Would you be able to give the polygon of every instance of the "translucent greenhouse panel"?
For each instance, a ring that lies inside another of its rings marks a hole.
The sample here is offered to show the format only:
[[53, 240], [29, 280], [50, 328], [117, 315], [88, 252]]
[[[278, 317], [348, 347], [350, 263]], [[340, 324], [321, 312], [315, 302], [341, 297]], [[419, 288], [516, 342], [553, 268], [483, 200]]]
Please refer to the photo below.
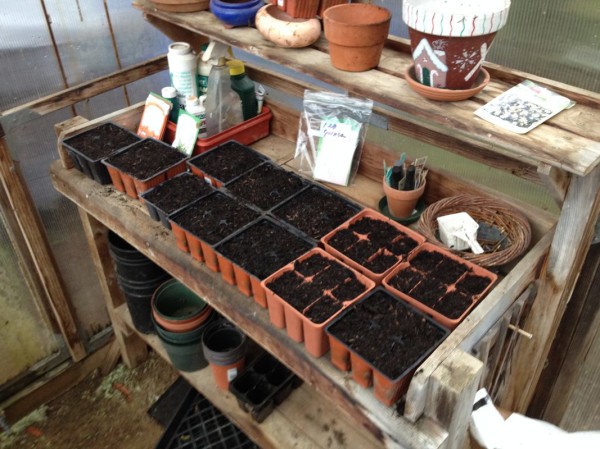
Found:
[[19, 263], [4, 225], [0, 220], [0, 313], [2, 317], [0, 329], [0, 385], [4, 384], [60, 349], [60, 340], [54, 335], [50, 326], [39, 311], [19, 269]]

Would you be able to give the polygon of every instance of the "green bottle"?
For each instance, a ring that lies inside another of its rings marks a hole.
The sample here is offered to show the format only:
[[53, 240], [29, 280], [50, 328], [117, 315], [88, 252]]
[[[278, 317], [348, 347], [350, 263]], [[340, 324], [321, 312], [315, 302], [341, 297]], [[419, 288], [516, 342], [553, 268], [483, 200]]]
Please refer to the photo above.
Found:
[[229, 68], [231, 79], [231, 88], [239, 95], [242, 102], [242, 108], [244, 121], [248, 120], [254, 117], [258, 114], [258, 103], [256, 97], [254, 82], [246, 75], [244, 65], [242, 61], [235, 59], [226, 62]]

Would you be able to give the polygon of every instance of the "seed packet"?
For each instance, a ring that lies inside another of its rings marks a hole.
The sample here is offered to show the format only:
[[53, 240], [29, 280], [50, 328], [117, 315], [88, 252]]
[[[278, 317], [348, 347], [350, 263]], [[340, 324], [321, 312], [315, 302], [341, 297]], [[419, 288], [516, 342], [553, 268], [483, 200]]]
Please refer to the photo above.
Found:
[[173, 106], [171, 102], [160, 96], [151, 92], [146, 99], [145, 106], [137, 132], [137, 135], [142, 138], [152, 137], [158, 140], [162, 140], [167, 124], [170, 111]]

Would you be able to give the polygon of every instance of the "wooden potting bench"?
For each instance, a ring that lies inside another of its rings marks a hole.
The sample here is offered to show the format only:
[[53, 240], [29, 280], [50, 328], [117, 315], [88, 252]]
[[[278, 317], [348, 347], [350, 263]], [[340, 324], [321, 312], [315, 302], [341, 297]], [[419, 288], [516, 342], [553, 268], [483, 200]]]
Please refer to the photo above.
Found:
[[[160, 12], [143, 0], [134, 3], [150, 21], [172, 39], [197, 41], [199, 36], [213, 38], [379, 103], [375, 110], [389, 131], [404, 134], [547, 187], [562, 209], [557, 216], [438, 170], [428, 175], [427, 203], [462, 192], [503, 198], [528, 216], [534, 233], [529, 251], [505, 268], [501, 281], [471, 314], [419, 368], [411, 381], [403, 413], [377, 403], [370, 390], [359, 387], [347, 374], [336, 370], [325, 357], [316, 360], [269, 322], [268, 312], [176, 247], [173, 235], [158, 222], [151, 221], [143, 205], [108, 186], [100, 186], [73, 168], [66, 154], [50, 168], [55, 188], [78, 206], [99, 275], [116, 335], [125, 361], [132, 366], [144, 359], [148, 344], [165, 356], [156, 338], [136, 333], [116, 282], [106, 240], [107, 229], [111, 229], [206, 299], [217, 310], [240, 327], [250, 337], [297, 373], [306, 382], [260, 425], [238, 408], [235, 398], [217, 389], [208, 369], [184, 375], [200, 391], [263, 448], [373, 448], [377, 447], [458, 448], [464, 445], [475, 391], [483, 385], [493, 393], [498, 405], [513, 411], [524, 411], [531, 400], [540, 373], [589, 246], [599, 211], [600, 155], [600, 128], [591, 125], [600, 121], [599, 95], [487, 63], [493, 81], [477, 96], [464, 102], [440, 103], [425, 100], [411, 90], [402, 77], [411, 60], [405, 40], [389, 39], [377, 70], [361, 73], [340, 72], [331, 66], [324, 37], [311, 48], [288, 50], [272, 46], [253, 28], [226, 29], [208, 12], [181, 14]], [[527, 77], [575, 100], [578, 104], [525, 135], [512, 134], [475, 117], [472, 111]], [[274, 115], [270, 135], [252, 146], [293, 171], [299, 112], [286, 103], [267, 99]], [[363, 151], [359, 174], [351, 187], [328, 186], [375, 210], [381, 195], [382, 160], [394, 161], [397, 155], [367, 142]], [[306, 89], [323, 90], [312, 83], [249, 64], [247, 71], [252, 80], [300, 98]], [[135, 130], [143, 107], [142, 103], [87, 123], [79, 118], [59, 125], [59, 140], [108, 120]]]

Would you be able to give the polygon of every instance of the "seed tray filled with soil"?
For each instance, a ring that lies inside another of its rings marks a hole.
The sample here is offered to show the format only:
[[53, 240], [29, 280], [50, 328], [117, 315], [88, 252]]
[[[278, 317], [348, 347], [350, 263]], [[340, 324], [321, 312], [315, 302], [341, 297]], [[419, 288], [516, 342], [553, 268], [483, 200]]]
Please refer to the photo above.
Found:
[[202, 178], [215, 187], [219, 187], [228, 183], [248, 171], [268, 160], [267, 156], [261, 154], [249, 147], [241, 144], [233, 140], [231, 140], [220, 145], [206, 152], [192, 158], [187, 162], [192, 172]]
[[101, 160], [132, 144], [141, 140], [138, 136], [130, 131], [115, 124], [108, 122], [100, 125], [96, 127], [71, 137], [62, 142], [62, 146], [66, 150], [73, 160], [77, 169], [81, 171], [88, 177], [103, 185], [110, 184], [111, 179], [107, 169], [101, 162]]
[[284, 221], [312, 238], [318, 240], [326, 234], [356, 214], [362, 208], [330, 190], [317, 185], [313, 185], [307, 189], [302, 191], [280, 205], [271, 212], [275, 217]]
[[300, 385], [302, 381], [280, 362], [268, 353], [263, 352], [229, 383], [229, 391], [236, 397], [239, 407], [246, 412], [249, 412], [254, 420], [260, 423], [280, 404], [288, 397], [292, 390]]
[[497, 279], [496, 275], [452, 253], [434, 245], [427, 243], [417, 248], [408, 258], [389, 273], [383, 281], [383, 285], [390, 291], [430, 316], [440, 324], [450, 329], [455, 328], [473, 309], [485, 296]]
[[270, 320], [276, 327], [285, 328], [289, 337], [298, 342], [304, 342], [307, 352], [316, 358], [320, 357], [330, 349], [324, 329], [341, 311], [360, 299], [375, 287], [375, 282], [345, 264], [321, 249], [315, 248], [293, 261], [270, 276], [262, 282], [267, 298]]
[[260, 216], [260, 212], [242, 203], [221, 191], [217, 191], [191, 204], [170, 218], [174, 234], [179, 248], [183, 250], [189, 250], [193, 258], [206, 264], [212, 271], [219, 272], [219, 267], [216, 255], [213, 248], [218, 243], [256, 219]]
[[410, 305], [379, 287], [343, 311], [326, 328], [331, 347], [331, 361], [338, 368], [345, 371], [352, 369], [352, 378], [360, 385], [366, 388], [373, 384], [375, 398], [387, 406], [394, 404], [407, 390], [413, 373], [417, 368], [446, 337], [449, 332], [430, 318]]
[[141, 195], [151, 218], [156, 221], [160, 220], [167, 229], [171, 229], [171, 225], [168, 219], [169, 215], [173, 214], [180, 210], [194, 201], [214, 192], [214, 189], [200, 178], [188, 172], [184, 172], [158, 185]]
[[281, 203], [307, 186], [310, 182], [293, 173], [285, 170], [269, 162], [267, 162], [251, 170], [230, 183], [226, 187], [229, 192], [258, 207], [264, 211], [267, 211]]
[[377, 283], [380, 284], [385, 276], [399, 263], [406, 259], [408, 255], [426, 240], [423, 236], [371, 209], [364, 209], [320, 239], [326, 251], [358, 270]]
[[113, 183], [116, 189], [126, 193], [130, 196], [137, 199], [139, 195], [153, 187], [185, 171], [186, 155], [174, 148], [160, 141], [150, 138], [146, 138], [124, 149], [110, 157], [102, 161], [107, 167]]
[[214, 247], [217, 254], [218, 263], [223, 279], [231, 285], [236, 285], [240, 291], [248, 296], [253, 296], [256, 302], [263, 307], [267, 308], [267, 301], [264, 287], [260, 284], [263, 280], [298, 257], [314, 247], [315, 243], [300, 235], [295, 231], [290, 229], [268, 217], [262, 217], [238, 231]]

